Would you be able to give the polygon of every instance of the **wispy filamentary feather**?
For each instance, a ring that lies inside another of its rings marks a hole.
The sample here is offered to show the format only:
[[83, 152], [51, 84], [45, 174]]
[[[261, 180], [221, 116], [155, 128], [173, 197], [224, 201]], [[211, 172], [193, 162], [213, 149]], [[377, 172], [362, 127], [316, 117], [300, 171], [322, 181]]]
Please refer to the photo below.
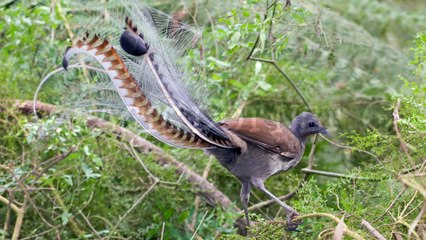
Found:
[[104, 71], [95, 72], [89, 76], [104, 82], [106, 78], [112, 82], [122, 101], [135, 120], [154, 136], [160, 140], [174, 146], [194, 148], [205, 148], [216, 146], [227, 148], [235, 147], [231, 140], [234, 136], [211, 119], [194, 99], [200, 99], [200, 96], [192, 96], [189, 86], [194, 86], [196, 76], [187, 71], [188, 66], [184, 59], [184, 55], [193, 41], [197, 36], [189, 27], [170, 17], [145, 5], [131, 1], [120, 1], [120, 4], [110, 3], [103, 14], [80, 28], [71, 46], [65, 54], [63, 64], [65, 69], [73, 61], [80, 61], [75, 55], [91, 56], [85, 59], [86, 64], [99, 64]]

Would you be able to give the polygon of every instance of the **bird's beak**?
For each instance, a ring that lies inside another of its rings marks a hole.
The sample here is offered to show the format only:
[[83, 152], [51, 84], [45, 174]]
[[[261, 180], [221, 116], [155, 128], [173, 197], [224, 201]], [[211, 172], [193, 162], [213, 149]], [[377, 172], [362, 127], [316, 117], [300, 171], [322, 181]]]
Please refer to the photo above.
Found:
[[327, 128], [321, 128], [320, 132], [318, 132], [328, 137], [332, 137], [332, 135], [325, 129]]

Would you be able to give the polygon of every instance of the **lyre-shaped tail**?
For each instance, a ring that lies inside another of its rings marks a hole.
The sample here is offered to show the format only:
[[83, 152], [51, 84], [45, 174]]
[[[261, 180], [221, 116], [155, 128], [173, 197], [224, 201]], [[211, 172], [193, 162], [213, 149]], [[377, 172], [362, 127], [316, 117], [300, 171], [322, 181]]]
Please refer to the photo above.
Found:
[[[137, 122], [158, 139], [173, 146], [192, 148], [202, 148], [217, 147], [228, 148], [243, 147], [235, 135], [222, 128], [208, 117], [191, 98], [183, 85], [181, 78], [186, 76], [172, 57], [173, 46], [167, 45], [169, 40], [161, 37], [154, 24], [159, 19], [151, 16], [153, 10], [137, 8], [136, 14], [129, 13], [130, 16], [121, 16], [125, 29], [118, 33], [109, 31], [106, 35], [103, 31], [103, 36], [86, 33], [83, 37], [75, 39], [72, 46], [66, 52], [63, 62], [65, 70], [72, 55], [84, 53], [92, 56], [105, 70], [125, 105]], [[140, 32], [131, 17], [135, 18], [142, 25], [138, 28], [145, 30]]]
[[124, 103], [136, 121], [149, 131], [154, 136], [160, 140], [171, 145], [182, 147], [208, 147], [209, 145], [194, 134], [181, 129], [162, 117], [162, 115], [154, 108], [149, 100], [142, 92], [139, 85], [129, 72], [129, 71], [113, 47], [107, 40], [103, 40], [96, 36], [91, 36], [87, 35], [82, 38], [75, 40], [74, 45], [68, 49], [64, 57], [63, 64], [65, 70], [72, 55], [80, 53], [88, 54], [92, 56], [105, 68], [106, 72], [117, 90]]

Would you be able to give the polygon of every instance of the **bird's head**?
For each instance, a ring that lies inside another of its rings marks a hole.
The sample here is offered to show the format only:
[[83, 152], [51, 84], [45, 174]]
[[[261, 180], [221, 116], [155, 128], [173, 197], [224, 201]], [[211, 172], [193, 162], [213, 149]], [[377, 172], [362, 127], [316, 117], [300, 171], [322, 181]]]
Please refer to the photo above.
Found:
[[309, 112], [303, 112], [294, 119], [291, 123], [289, 128], [296, 136], [304, 142], [305, 142], [307, 138], [311, 135], [317, 134], [319, 133], [323, 134], [327, 136], [330, 136], [325, 127], [323, 127], [319, 120], [311, 113]]

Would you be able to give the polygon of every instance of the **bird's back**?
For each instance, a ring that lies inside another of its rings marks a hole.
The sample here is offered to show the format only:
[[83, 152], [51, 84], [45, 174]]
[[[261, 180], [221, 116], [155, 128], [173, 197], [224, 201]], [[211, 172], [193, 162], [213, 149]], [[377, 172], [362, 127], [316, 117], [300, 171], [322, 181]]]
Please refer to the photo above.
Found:
[[260, 118], [239, 118], [222, 121], [221, 126], [234, 133], [240, 138], [245, 140], [247, 144], [247, 148], [244, 152], [239, 149], [230, 149], [218, 148], [208, 149], [207, 152], [213, 155], [218, 159], [220, 163], [235, 175], [242, 180], [249, 181], [256, 179], [264, 180], [273, 175], [286, 170], [296, 165], [300, 160], [304, 150], [304, 144], [285, 126], [277, 122], [272, 121]]

